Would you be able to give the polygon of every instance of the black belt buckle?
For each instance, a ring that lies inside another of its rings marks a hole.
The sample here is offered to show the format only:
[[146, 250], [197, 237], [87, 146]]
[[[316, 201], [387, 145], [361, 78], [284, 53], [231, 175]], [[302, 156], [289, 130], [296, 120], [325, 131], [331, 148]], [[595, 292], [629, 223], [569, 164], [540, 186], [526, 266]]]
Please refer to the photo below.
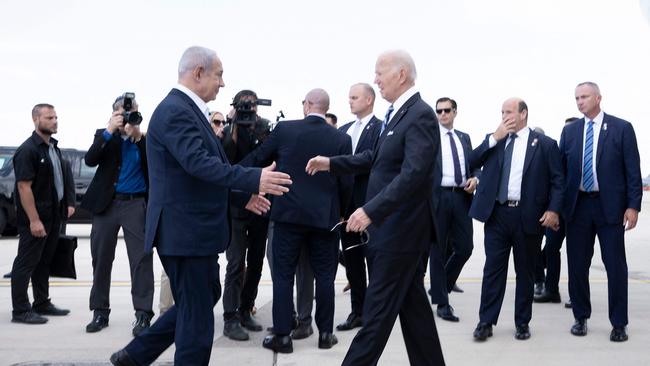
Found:
[[520, 203], [520, 201], [516, 200], [508, 200], [500, 204], [503, 206], [513, 208], [518, 207]]
[[465, 192], [464, 187], [454, 186], [443, 186], [441, 187], [444, 191], [445, 190], [453, 192]]
[[114, 199], [116, 200], [127, 201], [136, 199], [140, 198], [144, 198], [145, 194], [143, 193], [127, 193], [129, 194], [123, 193], [117, 193], [117, 191], [114, 195]]
[[599, 197], [599, 191], [593, 191], [589, 192], [583, 191], [579, 191], [579, 196], [591, 198], [595, 198]]

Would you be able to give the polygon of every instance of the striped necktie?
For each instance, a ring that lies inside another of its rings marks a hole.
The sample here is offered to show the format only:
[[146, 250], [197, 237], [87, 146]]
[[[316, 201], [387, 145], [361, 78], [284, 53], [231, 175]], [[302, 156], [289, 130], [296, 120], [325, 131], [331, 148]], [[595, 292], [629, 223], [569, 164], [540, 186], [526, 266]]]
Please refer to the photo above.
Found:
[[392, 104], [389, 107], [385, 116], [385, 118], [382, 124], [382, 129], [381, 127], [380, 135], [385, 130], [390, 120], [391, 115], [394, 110], [394, 108]]
[[586, 192], [591, 192], [594, 188], [593, 163], [593, 141], [594, 133], [593, 128], [594, 122], [589, 120], [588, 127], [586, 133], [583, 160], [583, 174], [582, 179], [583, 187]]

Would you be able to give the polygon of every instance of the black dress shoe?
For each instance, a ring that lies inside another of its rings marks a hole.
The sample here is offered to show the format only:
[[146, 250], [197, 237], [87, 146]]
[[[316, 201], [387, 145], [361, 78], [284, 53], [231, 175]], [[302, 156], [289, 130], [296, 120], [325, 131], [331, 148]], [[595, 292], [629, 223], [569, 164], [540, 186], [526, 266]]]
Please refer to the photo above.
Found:
[[624, 342], [628, 340], [628, 336], [625, 327], [613, 327], [613, 328], [610, 335], [610, 341], [615, 342]]
[[91, 333], [97, 332], [109, 326], [109, 321], [108, 317], [100, 314], [95, 314], [93, 317], [92, 321], [86, 326], [86, 332]]
[[476, 340], [481, 341], [485, 341], [487, 338], [492, 336], [492, 325], [487, 323], [479, 323], [474, 331], [473, 336]]
[[453, 292], [460, 293], [464, 293], [464, 290], [460, 288], [457, 284], [453, 284], [455, 285], [453, 286], [451, 291]]
[[546, 290], [544, 290], [541, 295], [537, 296], [537, 295], [534, 296], [534, 300], [533, 301], [537, 303], [561, 303], [561, 297], [559, 293], [552, 293]]
[[245, 328], [250, 331], [256, 331], [254, 332], [262, 331], [263, 329], [262, 325], [256, 321], [250, 311], [243, 311], [245, 312], [240, 312], [240, 319], [241, 325]]
[[137, 365], [133, 359], [129, 356], [125, 349], [122, 349], [112, 354], [110, 358], [110, 362], [115, 366], [137, 366]]
[[572, 307], [572, 302], [570, 298], [569, 301], [564, 304], [564, 307], [568, 309], [571, 309]]
[[141, 332], [150, 327], [150, 324], [152, 316], [149, 314], [145, 312], [136, 312], [136, 320], [133, 325], [132, 334], [136, 338]]
[[238, 319], [233, 319], [225, 322], [224, 327], [223, 334], [230, 339], [238, 341], [245, 341], [249, 339], [248, 333], [242, 328]]
[[46, 302], [48, 303], [42, 305], [36, 306], [33, 307], [33, 310], [37, 313], [41, 315], [52, 316], [64, 316], [69, 314], [70, 310], [66, 309], [62, 309], [58, 308], [50, 302]]
[[536, 282], [534, 286], [534, 296], [541, 296], [544, 291], [545, 286], [544, 282]]
[[48, 319], [32, 311], [28, 311], [20, 314], [14, 314], [11, 321], [15, 323], [32, 324], [42, 324], [47, 323]]
[[459, 318], [454, 314], [454, 310], [452, 306], [448, 304], [444, 304], [446, 305], [438, 305], [436, 312], [437, 316], [438, 316], [444, 320], [450, 321], [453, 322], [458, 322]]
[[344, 331], [353, 329], [359, 327], [363, 326], [363, 322], [361, 316], [360, 316], [355, 313], [350, 313], [347, 319], [343, 322], [337, 325], [336, 329], [340, 331]]
[[263, 341], [263, 347], [274, 351], [280, 353], [293, 353], [293, 348], [292, 341], [291, 337], [287, 336], [269, 335]]
[[304, 339], [308, 337], [313, 334], [313, 329], [311, 325], [311, 324], [300, 323], [298, 327], [291, 332], [291, 337], [293, 340], [297, 340]]
[[530, 331], [529, 326], [528, 324], [524, 324], [522, 325], [518, 325], [516, 326], [515, 339], [521, 340], [525, 340], [529, 339], [531, 335]]
[[337, 338], [334, 334], [328, 332], [324, 332], [319, 335], [318, 346], [318, 348], [323, 349], [329, 349], [331, 348], [338, 343], [338, 339]]
[[575, 335], [576, 336], [583, 336], [587, 335], [588, 328], [587, 325], [587, 320], [585, 319], [577, 319], [571, 329], [571, 334]]

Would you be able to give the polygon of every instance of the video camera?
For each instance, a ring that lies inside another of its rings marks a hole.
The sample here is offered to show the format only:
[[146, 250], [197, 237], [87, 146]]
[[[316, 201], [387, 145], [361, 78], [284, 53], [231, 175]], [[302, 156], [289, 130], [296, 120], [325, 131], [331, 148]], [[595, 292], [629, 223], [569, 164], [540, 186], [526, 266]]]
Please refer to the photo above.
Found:
[[135, 98], [135, 93], [129, 92], [125, 92], [122, 97], [123, 99], [123, 105], [124, 111], [122, 115], [125, 124], [130, 124], [134, 126], [140, 125], [143, 119], [141, 114], [137, 111], [132, 111], [133, 107], [133, 102]]
[[244, 126], [250, 126], [256, 122], [257, 118], [257, 113], [253, 106], [257, 106], [255, 105], [272, 106], [272, 100], [268, 99], [259, 99], [253, 100], [242, 97], [235, 102], [231, 104], [235, 110], [235, 114], [230, 122], [234, 124], [238, 124]]

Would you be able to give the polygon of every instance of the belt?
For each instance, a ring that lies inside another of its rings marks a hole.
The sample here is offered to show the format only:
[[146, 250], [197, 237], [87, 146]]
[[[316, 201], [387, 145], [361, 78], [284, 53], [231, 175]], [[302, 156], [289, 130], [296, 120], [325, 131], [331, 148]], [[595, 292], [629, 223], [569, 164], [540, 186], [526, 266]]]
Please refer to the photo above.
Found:
[[454, 192], [461, 192], [466, 193], [464, 189], [464, 187], [452, 186], [441, 186], [441, 189], [444, 190]]
[[520, 201], [516, 200], [508, 200], [503, 203], [501, 203], [497, 201], [497, 204], [502, 206], [509, 207], [518, 207], [520, 203]]
[[143, 192], [139, 193], [117, 193], [116, 191], [113, 198], [116, 200], [127, 201], [146, 197], [146, 193]]
[[599, 197], [599, 191], [590, 191], [592, 192], [579, 191], [578, 194], [579, 197], [582, 197], [595, 198]]

